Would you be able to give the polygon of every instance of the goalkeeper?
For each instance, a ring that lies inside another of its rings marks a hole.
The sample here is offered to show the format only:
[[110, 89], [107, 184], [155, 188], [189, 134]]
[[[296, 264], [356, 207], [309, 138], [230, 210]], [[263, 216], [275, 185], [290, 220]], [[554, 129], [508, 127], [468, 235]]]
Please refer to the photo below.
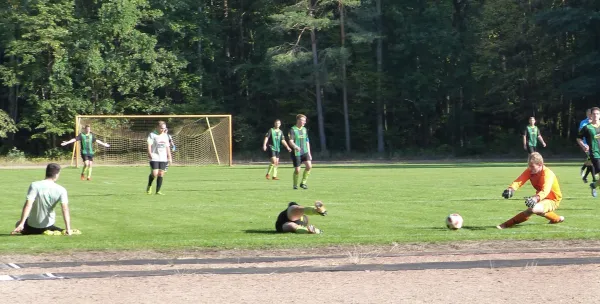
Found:
[[307, 214], [314, 215], [319, 215], [323, 216], [328, 215], [324, 205], [321, 201], [316, 201], [314, 207], [307, 207], [299, 205], [294, 202], [290, 202], [287, 208], [280, 213], [275, 224], [276, 231], [281, 233], [286, 232], [292, 232], [302, 234], [321, 234], [323, 231], [309, 224], [309, 220]]
[[559, 206], [562, 196], [558, 181], [554, 173], [544, 165], [542, 156], [538, 152], [534, 152], [529, 155], [528, 162], [528, 167], [501, 195], [506, 199], [511, 198], [515, 192], [529, 180], [536, 191], [535, 195], [525, 198], [526, 210], [516, 215], [512, 218], [497, 226], [498, 229], [504, 229], [523, 222], [527, 221], [532, 214], [536, 214], [544, 217], [548, 219], [550, 224], [556, 224], [564, 221], [564, 217], [558, 215], [554, 212]]

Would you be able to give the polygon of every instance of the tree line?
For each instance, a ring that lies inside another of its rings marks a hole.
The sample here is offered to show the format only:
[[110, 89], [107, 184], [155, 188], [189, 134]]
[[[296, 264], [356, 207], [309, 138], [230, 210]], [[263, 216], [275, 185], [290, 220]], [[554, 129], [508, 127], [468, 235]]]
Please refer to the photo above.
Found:
[[56, 147], [61, 140], [73, 135], [75, 114], [233, 114], [234, 152], [258, 151], [263, 135], [277, 117], [289, 128], [298, 112], [307, 115], [312, 148], [325, 154], [350, 152], [407, 155], [426, 152], [449, 155], [502, 154], [521, 149], [519, 134], [530, 116], [535, 116], [549, 147], [558, 152], [575, 148], [578, 122], [584, 118], [585, 109], [599, 104], [600, 90], [600, 1], [591, 0], [430, 0], [89, 0], [4, 0], [0, 6], [0, 140], [3, 153], [14, 147], [34, 155]]

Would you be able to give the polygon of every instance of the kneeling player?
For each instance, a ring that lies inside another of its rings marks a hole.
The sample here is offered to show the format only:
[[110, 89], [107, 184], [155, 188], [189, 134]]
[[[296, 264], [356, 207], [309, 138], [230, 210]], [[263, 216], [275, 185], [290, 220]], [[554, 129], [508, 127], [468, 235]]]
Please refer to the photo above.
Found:
[[315, 207], [307, 207], [299, 205], [294, 202], [290, 202], [287, 209], [282, 211], [279, 215], [275, 224], [277, 232], [292, 232], [304, 234], [321, 234], [323, 231], [309, 224], [309, 222], [307, 214], [312, 215], [320, 215], [324, 216], [328, 214], [325, 207], [321, 201], [315, 201]]
[[507, 189], [503, 191], [502, 196], [507, 199], [513, 196], [514, 192], [529, 180], [536, 190], [536, 194], [525, 199], [526, 210], [518, 214], [500, 225], [497, 226], [498, 229], [504, 229], [528, 220], [533, 213], [544, 217], [549, 220], [551, 224], [559, 223], [564, 221], [564, 217], [558, 215], [554, 212], [558, 207], [562, 199], [562, 194], [555, 174], [548, 168], [544, 165], [542, 155], [536, 152], [529, 154], [528, 167]]

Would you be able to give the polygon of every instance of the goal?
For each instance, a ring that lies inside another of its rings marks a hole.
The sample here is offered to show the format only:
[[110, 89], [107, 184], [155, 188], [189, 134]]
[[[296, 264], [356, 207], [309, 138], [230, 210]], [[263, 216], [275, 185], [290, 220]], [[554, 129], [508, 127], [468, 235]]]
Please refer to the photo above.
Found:
[[[137, 165], [148, 164], [147, 143], [147, 137], [156, 127], [158, 121], [165, 121], [176, 148], [172, 153], [174, 165], [192, 166], [197, 165], [232, 165], [232, 138], [231, 115], [77, 115], [75, 121], [75, 131], [76, 135], [83, 131], [86, 125], [90, 125], [92, 133], [96, 135], [98, 139], [109, 144], [110, 148], [104, 148], [94, 142], [94, 163], [98, 164], [127, 165]], [[71, 163], [78, 167], [82, 161], [80, 157], [80, 143], [76, 142], [74, 146]]]

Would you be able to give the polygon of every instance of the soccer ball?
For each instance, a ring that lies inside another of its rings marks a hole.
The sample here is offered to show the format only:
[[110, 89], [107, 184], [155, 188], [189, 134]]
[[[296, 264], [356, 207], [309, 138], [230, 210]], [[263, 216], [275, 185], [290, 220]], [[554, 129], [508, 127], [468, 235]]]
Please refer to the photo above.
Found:
[[449, 215], [448, 215], [446, 219], [446, 224], [449, 229], [453, 229], [454, 230], [459, 229], [461, 228], [463, 224], [463, 220], [462, 216], [456, 213], [454, 213]]

